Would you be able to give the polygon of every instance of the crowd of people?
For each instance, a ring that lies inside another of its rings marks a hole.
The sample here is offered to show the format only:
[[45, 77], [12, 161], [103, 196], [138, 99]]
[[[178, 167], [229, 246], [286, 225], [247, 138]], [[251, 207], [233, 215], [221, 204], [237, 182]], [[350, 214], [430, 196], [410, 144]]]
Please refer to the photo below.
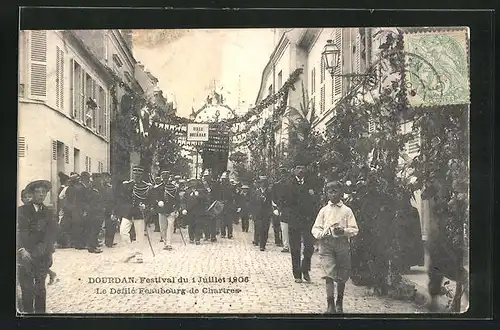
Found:
[[236, 182], [230, 179], [227, 171], [214, 178], [208, 169], [203, 172], [201, 179], [187, 179], [163, 169], [157, 178], [147, 177], [143, 166], [133, 166], [131, 180], [116, 183], [109, 173], [59, 174], [60, 184], [58, 195], [57, 210], [52, 211], [42, 203], [52, 188], [50, 182], [41, 180], [30, 183], [22, 192], [23, 205], [18, 211], [18, 240], [19, 268], [18, 277], [22, 292], [21, 309], [26, 312], [45, 312], [45, 279], [49, 277], [49, 284], [57, 282], [57, 276], [50, 269], [54, 247], [82, 249], [94, 254], [103, 252], [101, 245], [111, 248], [116, 246], [115, 237], [118, 232], [123, 246], [123, 262], [144, 262], [144, 256], [149, 255], [153, 245], [147, 229], [150, 225], [158, 232], [165, 251], [173, 251], [172, 236], [178, 230], [185, 241], [181, 228], [187, 228], [189, 244], [215, 244], [220, 239], [233, 239], [233, 227], [240, 224], [242, 233], [250, 233], [250, 223], [253, 223], [253, 244], [262, 251], [266, 251], [271, 225], [274, 232], [274, 244], [291, 255], [291, 273], [296, 283], [310, 282], [311, 259], [315, 250], [319, 252], [320, 264], [324, 274], [327, 302], [327, 313], [342, 313], [345, 284], [351, 275], [351, 257], [349, 239], [358, 234], [358, 227], [353, 210], [344, 204], [347, 183], [338, 181], [318, 182], [318, 177], [306, 175], [306, 163], [296, 163], [292, 169], [280, 168], [278, 177], [272, 184], [266, 176], [261, 176], [250, 182]]

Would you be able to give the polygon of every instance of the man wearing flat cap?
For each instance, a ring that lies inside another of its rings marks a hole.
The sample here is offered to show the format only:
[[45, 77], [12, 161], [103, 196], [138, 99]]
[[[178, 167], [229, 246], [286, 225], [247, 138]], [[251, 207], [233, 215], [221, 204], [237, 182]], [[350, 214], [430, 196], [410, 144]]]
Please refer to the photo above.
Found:
[[21, 312], [28, 313], [45, 313], [46, 309], [46, 292], [45, 281], [50, 268], [52, 264], [52, 257], [57, 231], [57, 224], [53, 216], [53, 212], [43, 204], [48, 192], [51, 190], [51, 182], [44, 180], [38, 180], [30, 183], [25, 189], [26, 193], [32, 194], [33, 198], [31, 202], [21, 206], [18, 210], [18, 228], [17, 245], [18, 279], [21, 289], [21, 306], [18, 306]]
[[[120, 233], [122, 239], [128, 246], [128, 251], [124, 261], [127, 262], [134, 258], [137, 263], [143, 263], [143, 252], [147, 248], [143, 233], [145, 232], [145, 217], [144, 213], [147, 205], [151, 204], [151, 199], [152, 186], [143, 180], [144, 170], [143, 166], [137, 165], [132, 168], [133, 179], [123, 182], [120, 190], [119, 199], [119, 204], [117, 208], [117, 216], [121, 218]], [[136, 241], [131, 243], [130, 232], [133, 225], [136, 235]]]

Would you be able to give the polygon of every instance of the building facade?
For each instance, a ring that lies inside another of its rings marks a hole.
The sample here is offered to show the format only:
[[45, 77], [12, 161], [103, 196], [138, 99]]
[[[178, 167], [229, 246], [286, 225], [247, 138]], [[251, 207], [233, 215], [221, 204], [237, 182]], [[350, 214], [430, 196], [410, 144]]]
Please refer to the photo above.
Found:
[[19, 42], [19, 95], [18, 128], [18, 164], [19, 176], [18, 180], [19, 192], [32, 180], [43, 179], [50, 180], [54, 188], [47, 198], [47, 204], [54, 204], [56, 200], [56, 192], [59, 185], [58, 172], [70, 173], [86, 171], [90, 173], [109, 171], [110, 161], [110, 97], [109, 90], [113, 80], [102, 64], [88, 49], [79, 37], [71, 31], [39, 31], [21, 31]]
[[[300, 108], [303, 90], [307, 96], [308, 108], [314, 107], [317, 118], [314, 127], [319, 132], [324, 132], [333, 122], [336, 107], [338, 103], [352, 87], [349, 78], [331, 76], [322, 60], [322, 52], [328, 40], [333, 40], [340, 49], [340, 61], [335, 73], [339, 75], [353, 73], [364, 73], [378, 57], [378, 50], [382, 40], [376, 37], [377, 28], [308, 28], [306, 29], [275, 29], [275, 48], [268, 63], [263, 71], [261, 86], [256, 99], [256, 105], [269, 95], [278, 91], [293, 71], [299, 68], [303, 69], [300, 79], [295, 85], [295, 90], [290, 92], [288, 98], [288, 106]], [[429, 223], [428, 203], [420, 198], [418, 192], [415, 196], [416, 201], [414, 205], [419, 210], [422, 227], [422, 238], [426, 240]], [[295, 118], [285, 117], [281, 119], [280, 127], [275, 138], [276, 143], [285, 150], [288, 140], [287, 122]], [[415, 139], [407, 143], [404, 151], [405, 157], [400, 158], [402, 163], [418, 155], [420, 139], [417, 133]], [[403, 133], [408, 133], [413, 129], [411, 119], [401, 123], [401, 129]], [[263, 113], [261, 124], [272, 114], [273, 107], [269, 107]], [[374, 128], [370, 126], [370, 133]]]

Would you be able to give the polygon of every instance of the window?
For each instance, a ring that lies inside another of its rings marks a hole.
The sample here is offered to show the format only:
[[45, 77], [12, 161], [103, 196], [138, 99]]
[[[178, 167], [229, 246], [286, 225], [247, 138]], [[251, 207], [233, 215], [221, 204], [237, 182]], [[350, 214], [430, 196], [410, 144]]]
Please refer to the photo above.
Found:
[[45, 99], [47, 95], [47, 31], [31, 31], [30, 36], [31, 37], [29, 41], [30, 49], [30, 97], [37, 99]]
[[25, 157], [26, 155], [26, 144], [25, 137], [18, 137], [18, 157]]
[[278, 80], [277, 82], [278, 90], [281, 89], [282, 85], [282, 72], [281, 70], [278, 74]]
[[106, 117], [105, 113], [106, 109], [106, 94], [104, 89], [100, 86], [98, 87], [97, 100], [98, 105], [97, 112], [98, 110], [97, 125], [97, 130], [98, 134], [105, 136], [106, 136]]
[[64, 52], [58, 47], [56, 47], [56, 108], [63, 110], [64, 108]]
[[84, 112], [85, 106], [85, 87], [84, 80], [85, 74], [82, 68], [76, 61], [72, 60], [72, 108], [73, 106], [72, 112], [72, 116], [79, 121], [83, 121]]
[[359, 73], [361, 70], [361, 36], [359, 32], [357, 32], [356, 35], [355, 49], [354, 53], [355, 59], [355, 67], [354, 69], [356, 73]]
[[91, 158], [87, 156], [86, 155], [85, 162], [85, 171], [89, 173], [92, 173]]
[[104, 171], [103, 164], [101, 161], [98, 161], [98, 172], [101, 173]]
[[417, 156], [420, 150], [420, 133], [417, 131], [413, 131], [413, 123], [411, 122], [407, 122], [403, 124], [402, 123], [401, 128], [402, 134], [407, 134], [411, 133], [412, 135], [410, 141], [409, 141], [405, 144], [404, 151], [408, 156], [412, 159]]

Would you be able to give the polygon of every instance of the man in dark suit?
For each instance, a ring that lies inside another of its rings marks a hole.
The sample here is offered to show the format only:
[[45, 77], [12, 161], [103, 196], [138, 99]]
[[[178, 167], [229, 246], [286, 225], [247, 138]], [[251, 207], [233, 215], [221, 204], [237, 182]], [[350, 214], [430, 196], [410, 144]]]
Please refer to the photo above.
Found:
[[[314, 185], [310, 180], [306, 178], [305, 168], [305, 164], [300, 162], [296, 164], [293, 177], [289, 179], [283, 192], [282, 201], [282, 209], [281, 211], [282, 217], [286, 217], [289, 229], [290, 250], [292, 259], [292, 271], [296, 283], [302, 282], [302, 277], [306, 282], [310, 282], [310, 278], [309, 273], [311, 265], [311, 258], [314, 251], [314, 239], [311, 233], [312, 226], [314, 222], [317, 204], [316, 197], [317, 192], [314, 191]], [[304, 246], [303, 257], [301, 259], [301, 240]]]
[[271, 191], [268, 180], [266, 176], [260, 176], [258, 182], [258, 187], [255, 193], [255, 203], [256, 219], [255, 219], [259, 233], [257, 237], [261, 251], [264, 251], [267, 243], [269, 230], [273, 208], [272, 210], [272, 198]]
[[17, 244], [18, 266], [18, 280], [21, 288], [22, 294], [20, 310], [25, 313], [45, 313], [46, 309], [46, 292], [45, 281], [50, 268], [52, 264], [52, 257], [57, 231], [57, 225], [52, 210], [43, 204], [48, 192], [51, 190], [51, 182], [44, 180], [37, 180], [29, 184], [25, 190], [33, 195], [33, 199], [31, 203], [20, 206], [18, 210], [18, 233]]
[[103, 187], [101, 181], [101, 177], [100, 173], [92, 173], [92, 182], [88, 189], [89, 207], [88, 216], [85, 221], [87, 249], [89, 253], [100, 253], [103, 251], [98, 248], [98, 237], [104, 221], [105, 209], [105, 196], [102, 195]]

